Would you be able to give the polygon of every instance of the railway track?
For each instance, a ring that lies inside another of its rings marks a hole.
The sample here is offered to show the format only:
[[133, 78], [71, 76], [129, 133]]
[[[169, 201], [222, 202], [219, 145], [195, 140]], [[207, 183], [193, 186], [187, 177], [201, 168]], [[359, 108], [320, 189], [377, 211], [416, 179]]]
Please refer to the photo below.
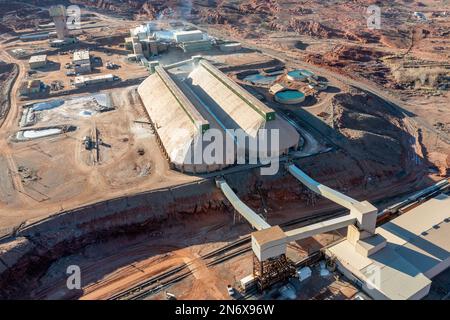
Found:
[[[197, 269], [192, 267], [198, 260], [196, 259], [189, 262], [170, 269], [126, 290], [111, 297], [110, 300], [136, 300], [143, 299], [157, 293], [186, 278], [193, 274]], [[198, 258], [207, 268], [209, 268], [246, 253], [252, 250], [251, 245], [251, 235], [248, 235], [212, 251]], [[311, 216], [298, 218], [278, 225], [282, 228], [299, 227], [316, 223], [347, 214], [347, 210], [343, 209], [337, 209], [326, 213], [321, 213]], [[437, 184], [418, 193], [417, 196], [423, 198], [428, 197], [449, 187], [449, 179], [443, 179]], [[384, 221], [387, 215], [391, 214], [394, 206], [397, 212], [401, 206], [403, 208], [416, 201], [415, 197], [411, 197], [406, 200], [381, 212], [378, 218], [379, 221]], [[317, 258], [320, 252], [318, 251], [312, 253], [302, 261], [311, 261]], [[250, 292], [241, 298], [246, 300], [255, 293]]]
[[[322, 250], [317, 250], [310, 253], [306, 257], [299, 261], [295, 262], [295, 267], [298, 269], [302, 268], [306, 266], [310, 266], [318, 262], [323, 259], [323, 254]], [[240, 297], [236, 300], [250, 300], [256, 296], [254, 295], [258, 294], [258, 291], [257, 286], [253, 286], [253, 287], [249, 289]], [[335, 242], [331, 244], [330, 245], [337, 243]]]
[[209, 253], [207, 259], [203, 256], [197, 259], [170, 269], [167, 271], [152, 277], [149, 279], [127, 290], [113, 296], [108, 300], [140, 300], [157, 293], [186, 278], [194, 273], [199, 268], [194, 266], [198, 260], [203, 260], [204, 265], [208, 268], [219, 264], [250, 251], [252, 246], [248, 245], [231, 252], [225, 252], [231, 248], [235, 248], [249, 243], [250, 239], [247, 241], [242, 241], [240, 240], [236, 244], [234, 243], [228, 248], [221, 248], [215, 252]]
[[[251, 234], [212, 251], [198, 258], [187, 263], [182, 264], [150, 278], [141, 283], [132, 287], [109, 298], [109, 300], [137, 300], [144, 299], [163, 290], [193, 274], [198, 269], [194, 267], [197, 262], [200, 262], [208, 268], [212, 267], [251, 251]], [[279, 225], [282, 227], [288, 227], [298, 225], [307, 225], [330, 219], [346, 213], [346, 210], [336, 210], [326, 213], [317, 214], [313, 216], [302, 217]]]
[[141, 300], [147, 297], [157, 293], [173, 284], [174, 284], [190, 276], [193, 272], [188, 266], [188, 264], [184, 264], [174, 268], [166, 272], [156, 276], [135, 287], [120, 294], [108, 300]]

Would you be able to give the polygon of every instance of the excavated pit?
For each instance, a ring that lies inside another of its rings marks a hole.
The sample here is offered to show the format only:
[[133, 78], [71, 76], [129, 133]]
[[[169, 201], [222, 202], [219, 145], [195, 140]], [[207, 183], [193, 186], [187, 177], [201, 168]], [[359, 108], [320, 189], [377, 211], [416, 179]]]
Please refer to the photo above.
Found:
[[[29, 298], [26, 293], [39, 286], [39, 280], [53, 263], [84, 248], [89, 245], [106, 241], [112, 241], [122, 235], [132, 236], [160, 230], [167, 221], [181, 219], [190, 223], [195, 223], [194, 217], [204, 214], [227, 214], [232, 222], [232, 207], [216, 187], [214, 180], [204, 180], [200, 182], [140, 194], [124, 198], [115, 199], [54, 215], [40, 222], [28, 225], [16, 232], [15, 236], [0, 241], [0, 299]], [[268, 202], [273, 203], [271, 207], [276, 209], [280, 203], [298, 202], [309, 198], [309, 193], [300, 186], [295, 179], [282, 173], [276, 176], [259, 177], [259, 169], [252, 172], [241, 173], [227, 176], [227, 180], [243, 199], [256, 210], [261, 207], [261, 196]]]
[[[113, 242], [121, 236], [135, 236], [164, 230], [165, 223], [179, 221], [195, 227], [196, 220], [202, 215], [225, 214], [232, 223], [233, 209], [215, 184], [214, 178], [168, 188], [155, 190], [110, 200], [52, 215], [48, 218], [38, 222], [23, 225], [9, 238], [0, 240], [0, 299], [29, 298], [28, 293], [37, 288], [40, 280], [54, 263], [66, 257], [82, 251], [85, 247], [103, 242]], [[404, 159], [407, 147], [394, 157], [385, 158], [383, 148], [368, 153], [366, 146], [374, 139], [381, 139], [387, 147], [398, 150], [405, 144], [401, 115], [387, 107], [381, 101], [360, 92], [336, 95], [331, 103], [333, 107], [329, 111], [334, 122], [335, 134], [339, 134], [344, 141], [352, 140], [352, 158], [342, 149], [296, 161], [299, 166], [318, 181], [358, 199], [383, 199], [388, 194], [394, 196], [401, 189], [390, 188], [393, 181], [405, 185], [416, 179], [415, 170], [417, 166], [410, 167]], [[278, 224], [281, 217], [278, 213], [287, 205], [295, 205], [295, 211], [281, 218], [285, 221], [313, 213], [312, 207], [324, 205], [324, 201], [301, 185], [283, 169], [275, 176], [261, 176], [259, 168], [226, 175], [226, 180], [242, 200], [257, 212], [262, 214], [265, 205], [273, 215], [269, 215], [269, 224]], [[383, 127], [382, 131], [369, 130], [374, 125]], [[367, 172], [372, 173], [370, 183], [367, 179]], [[348, 167], [356, 168], [349, 175]]]
[[[230, 228], [233, 222], [233, 209], [215, 184], [215, 180], [211, 179], [170, 188], [157, 190], [115, 199], [54, 215], [38, 223], [26, 225], [16, 232], [14, 236], [0, 240], [0, 299], [31, 299], [30, 293], [38, 291], [52, 266], [56, 266], [67, 257], [81, 254], [85, 248], [103, 243], [116, 243], [119, 250], [122, 237], [132, 238], [156, 233], [163, 241], [165, 227], [181, 224], [196, 235], [198, 219], [207, 219], [215, 221], [214, 217], [221, 221], [229, 221]], [[326, 200], [322, 199], [303, 186], [283, 169], [275, 176], [261, 176], [258, 168], [248, 171], [231, 174], [225, 177], [227, 181], [245, 203], [260, 214], [267, 208], [270, 216], [268, 222], [274, 225], [316, 213], [340, 208]], [[359, 190], [351, 186], [361, 186], [363, 176], [343, 176], [336, 161], [332, 161], [326, 170], [317, 166], [321, 160], [326, 162], [331, 154], [324, 154], [311, 163], [308, 159], [298, 160], [297, 164], [320, 181], [359, 199], [367, 196], [367, 189]], [[386, 194], [373, 192], [370, 200], [385, 200]], [[79, 290], [66, 296], [63, 298], [79, 298], [83, 292]], [[337, 151], [332, 157], [337, 160], [341, 159], [344, 155]], [[250, 227], [241, 229], [240, 237], [251, 231]], [[191, 243], [187, 240], [181, 242], [183, 247], [188, 247]]]

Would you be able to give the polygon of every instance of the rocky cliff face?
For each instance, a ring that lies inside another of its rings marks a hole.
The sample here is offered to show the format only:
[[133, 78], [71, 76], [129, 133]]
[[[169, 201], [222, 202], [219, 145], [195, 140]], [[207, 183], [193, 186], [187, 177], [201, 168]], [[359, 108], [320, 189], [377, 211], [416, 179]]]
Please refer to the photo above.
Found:
[[402, 116], [387, 105], [383, 101], [365, 93], [357, 91], [350, 93], [345, 93], [337, 94], [332, 100], [328, 112], [332, 117], [333, 127], [349, 141], [351, 152], [353, 156], [374, 167], [378, 166], [395, 171], [399, 171], [403, 169], [404, 165], [403, 161], [407, 158], [408, 146], [408, 142], [411, 138], [408, 132], [406, 132], [402, 122]]
[[[51, 263], [73, 253], [90, 244], [112, 239], [123, 234], [131, 235], [158, 229], [162, 223], [171, 219], [186, 219], [187, 223], [195, 223], [195, 216], [216, 212], [225, 213], [231, 211], [231, 206], [211, 179], [200, 182], [111, 200], [54, 215], [40, 222], [26, 226], [10, 238], [0, 242], [0, 299], [24, 298], [24, 292], [29, 292], [29, 288], [37, 286], [39, 277], [45, 272]], [[255, 208], [261, 207], [261, 196], [266, 198], [275, 205], [289, 201], [297, 201], [305, 197], [303, 194], [304, 190], [294, 178], [281, 174], [260, 179], [258, 170], [227, 176], [228, 182], [244, 201]]]
[[135, 16], [143, 16], [152, 19], [157, 19], [162, 17], [175, 18], [179, 18], [181, 17], [188, 18], [191, 14], [193, 7], [192, 0], [170, 0], [166, 1], [158, 0], [127, 0], [123, 1], [113, 0], [69, 0], [74, 4], [87, 6], [102, 9], [109, 10], [114, 12], [132, 17]]
[[[272, 30], [279, 31], [292, 31], [298, 34], [322, 39], [339, 38], [365, 43], [379, 42], [382, 36], [385, 42], [387, 35], [380, 36], [374, 31], [367, 32], [360, 24], [365, 21], [362, 12], [375, 1], [367, 0], [344, 2], [337, 7], [329, 4], [325, 1], [309, 1], [257, 0], [241, 1], [227, 0], [80, 0], [66, 0], [67, 4], [74, 4], [106, 10], [131, 18], [142, 18], [155, 19], [164, 18], [185, 19], [197, 23], [226, 26], [230, 33], [244, 35], [254, 32], [259, 33]], [[61, 1], [49, 0], [39, 1], [35, 0], [25, 0], [24, 2], [49, 5]], [[335, 10], [343, 10], [341, 23], [336, 24]], [[349, 17], [348, 12], [357, 12], [356, 17]]]

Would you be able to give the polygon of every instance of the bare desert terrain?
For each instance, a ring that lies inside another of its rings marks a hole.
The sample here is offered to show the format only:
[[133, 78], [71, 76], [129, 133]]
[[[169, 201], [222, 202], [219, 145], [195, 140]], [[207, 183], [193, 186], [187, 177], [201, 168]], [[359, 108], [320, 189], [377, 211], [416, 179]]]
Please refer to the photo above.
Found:
[[[152, 290], [142, 299], [164, 299], [166, 287], [182, 299], [230, 299], [225, 288], [251, 273], [253, 257], [248, 240], [252, 229], [236, 212], [215, 185], [215, 177], [226, 177], [235, 192], [258, 214], [274, 224], [304, 225], [310, 216], [335, 214], [339, 207], [309, 190], [286, 172], [285, 163], [294, 163], [317, 181], [355, 198], [375, 203], [380, 212], [415, 192], [450, 178], [450, 18], [448, 1], [374, 1], [279, 0], [99, 1], [72, 0], [67, 3], [81, 6], [81, 29], [71, 32], [78, 42], [59, 48], [51, 47], [48, 40], [21, 41], [22, 36], [42, 32], [41, 26], [53, 22], [47, 10], [54, 0], [0, 2], [0, 253], [6, 256], [0, 260], [0, 298], [53, 299], [110, 299], [145, 282], [151, 282]], [[150, 74], [148, 65], [131, 60], [124, 42], [132, 28], [150, 21], [166, 31], [179, 25], [188, 30], [197, 28], [208, 34], [213, 44], [212, 49], [201, 52], [184, 52], [178, 47], [164, 43], [168, 49], [149, 60], [167, 65], [200, 55], [291, 124], [300, 135], [301, 148], [284, 158], [279, 173], [272, 177], [260, 177], [256, 166], [233, 166], [219, 173], [187, 174], [173, 169], [168, 161], [137, 88]], [[315, 260], [312, 281], [302, 289], [298, 299], [351, 299], [359, 290], [336, 272], [324, 277], [320, 275], [320, 264]], [[74, 76], [68, 73], [74, 51], [88, 48], [93, 65], [92, 76], [114, 74], [114, 82], [82, 87], [74, 87]], [[341, 229], [294, 242], [288, 246], [288, 257], [297, 263], [309, 259], [330, 244], [345, 238], [345, 230]], [[278, 102], [271, 91], [275, 85], [306, 93], [305, 102], [289, 105]], [[81, 266], [84, 278], [81, 290], [69, 291], [65, 288], [66, 266], [75, 264]], [[292, 80], [288, 72], [306, 69], [328, 86], [322, 90], [310, 83]], [[47, 88], [37, 95], [23, 96], [20, 91], [22, 84], [40, 80]], [[48, 61], [44, 68], [32, 71], [27, 60], [35, 54], [46, 54]], [[380, 26], [368, 28], [369, 5], [380, 7]], [[226, 53], [219, 49], [221, 42], [240, 42], [242, 50]], [[225, 256], [208, 254], [223, 247], [232, 246]], [[258, 299], [277, 298], [272, 291]], [[107, 67], [111, 62], [118, 66], [113, 69]], [[86, 144], [93, 139], [95, 148]]]

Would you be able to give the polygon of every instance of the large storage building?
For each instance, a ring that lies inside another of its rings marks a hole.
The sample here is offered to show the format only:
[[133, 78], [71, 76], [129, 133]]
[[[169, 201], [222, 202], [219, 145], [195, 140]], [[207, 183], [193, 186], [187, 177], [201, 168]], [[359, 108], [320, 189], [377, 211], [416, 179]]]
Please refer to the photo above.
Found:
[[20, 40], [25, 42], [28, 41], [35, 41], [44, 40], [48, 39], [50, 35], [49, 34], [48, 32], [43, 32], [45, 33], [29, 34], [25, 34], [20, 36], [19, 38]]
[[[297, 149], [300, 136], [294, 128], [284, 120], [277, 118], [275, 112], [235, 83], [214, 66], [205, 60], [194, 57], [184, 63], [188, 68], [190, 64], [197, 64], [184, 74], [176, 74], [157, 65], [155, 72], [140, 85], [138, 89], [141, 99], [156, 130], [162, 146], [172, 166], [180, 171], [199, 173], [215, 171], [236, 163], [236, 154], [258, 154], [256, 149], [262, 145], [259, 134], [260, 129], [276, 129], [279, 134], [279, 144], [273, 154], [280, 155], [288, 153], [290, 149]], [[212, 128], [222, 131], [224, 137], [228, 135], [227, 129], [240, 129], [248, 140], [257, 141], [255, 145], [231, 139], [231, 143], [234, 147], [234, 153], [224, 152], [220, 163], [207, 163], [202, 158], [200, 162], [193, 161], [192, 153], [200, 151], [195, 149], [200, 147], [195, 143]], [[270, 147], [275, 145], [269, 133], [266, 146]], [[177, 68], [182, 64], [178, 63]]]

